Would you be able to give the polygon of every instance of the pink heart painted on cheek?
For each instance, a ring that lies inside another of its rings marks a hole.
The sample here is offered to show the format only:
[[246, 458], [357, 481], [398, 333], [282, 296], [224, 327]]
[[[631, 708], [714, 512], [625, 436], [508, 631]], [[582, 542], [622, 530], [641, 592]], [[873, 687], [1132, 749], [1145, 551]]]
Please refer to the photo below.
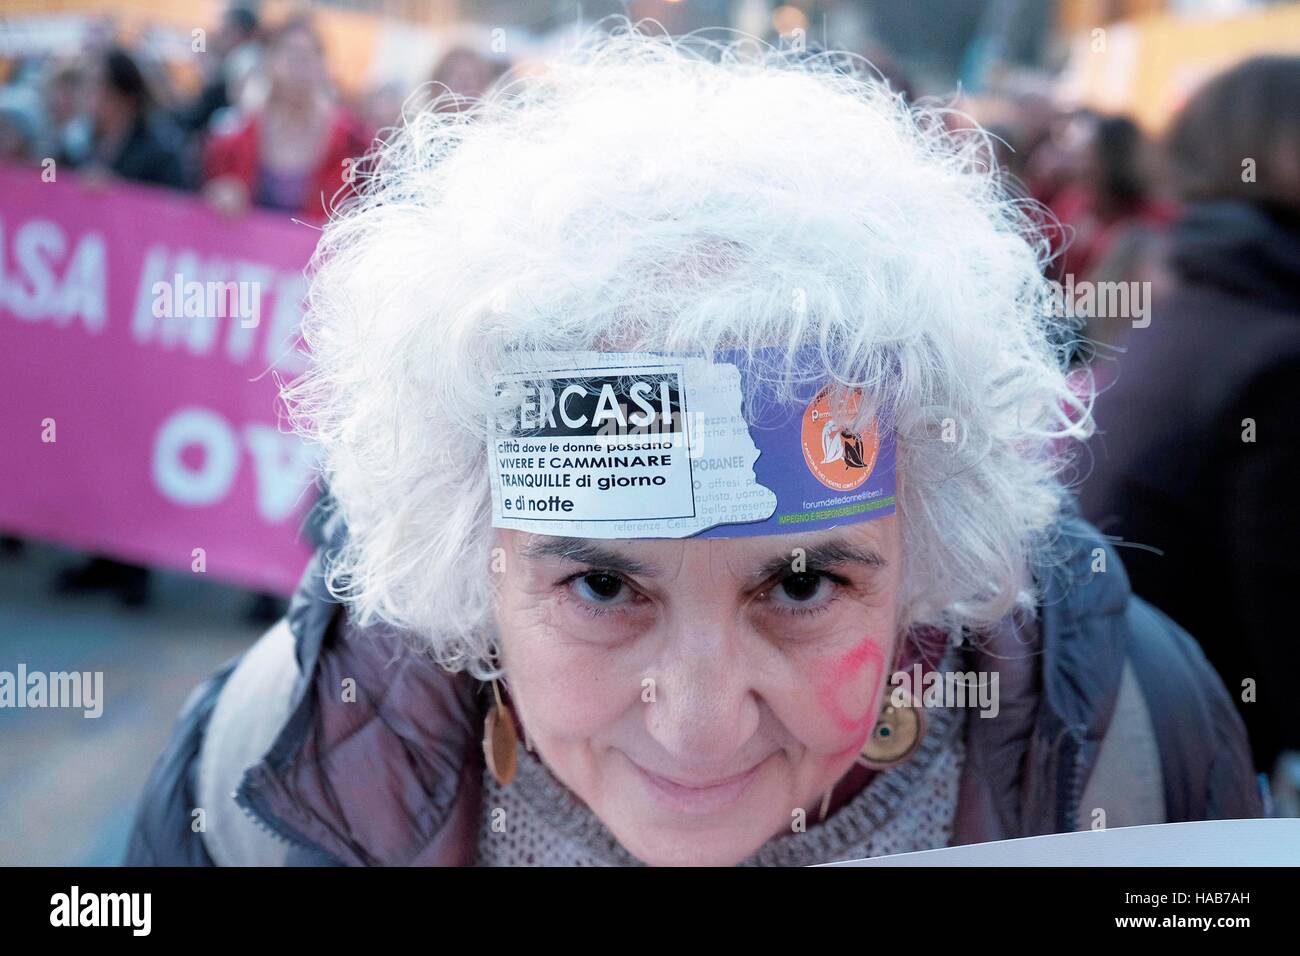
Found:
[[[818, 697], [826, 711], [840, 728], [858, 738], [856, 746], [860, 747], [875, 721], [874, 701], [867, 699], [865, 712], [856, 718], [848, 713], [842, 700], [845, 689], [850, 688], [857, 691], [864, 686], [874, 688], [882, 664], [883, 652], [874, 639], [868, 637], [844, 654], [818, 667], [817, 687]], [[859, 675], [865, 665], [869, 668], [868, 679], [864, 681]]]

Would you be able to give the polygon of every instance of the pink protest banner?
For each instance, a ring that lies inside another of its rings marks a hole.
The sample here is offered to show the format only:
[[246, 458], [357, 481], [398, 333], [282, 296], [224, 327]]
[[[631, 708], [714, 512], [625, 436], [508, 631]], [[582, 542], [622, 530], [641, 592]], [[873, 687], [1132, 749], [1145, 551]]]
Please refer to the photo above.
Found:
[[316, 229], [261, 210], [228, 221], [191, 196], [125, 184], [91, 189], [60, 169], [55, 182], [43, 182], [41, 167], [0, 167], [0, 531], [49, 540], [143, 564], [203, 573], [259, 589], [289, 594], [312, 552], [301, 525], [313, 498], [310, 453], [283, 426], [275, 378], [292, 378], [303, 366], [295, 347], [305, 283], [302, 274], [319, 234]]

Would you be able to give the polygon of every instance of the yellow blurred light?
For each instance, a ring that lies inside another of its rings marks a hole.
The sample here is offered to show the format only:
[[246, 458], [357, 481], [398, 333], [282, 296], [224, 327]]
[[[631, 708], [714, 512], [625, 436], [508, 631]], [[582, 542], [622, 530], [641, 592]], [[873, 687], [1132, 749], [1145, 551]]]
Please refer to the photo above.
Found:
[[777, 33], [783, 36], [790, 34], [797, 30], [806, 30], [808, 25], [808, 18], [804, 11], [797, 7], [790, 5], [783, 5], [773, 12], [772, 20], [773, 26]]

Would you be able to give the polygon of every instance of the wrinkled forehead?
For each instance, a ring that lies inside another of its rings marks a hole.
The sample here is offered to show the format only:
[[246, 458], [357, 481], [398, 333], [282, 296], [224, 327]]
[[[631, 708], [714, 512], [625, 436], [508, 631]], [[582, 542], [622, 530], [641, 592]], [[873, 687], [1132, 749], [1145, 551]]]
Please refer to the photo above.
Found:
[[793, 534], [719, 538], [666, 539], [662, 538], [622, 539], [585, 538], [501, 530], [497, 534], [515, 556], [537, 566], [573, 569], [587, 567], [622, 573], [639, 578], [671, 577], [687, 563], [700, 561], [724, 566], [740, 577], [764, 579], [778, 573], [808, 569], [855, 566], [864, 571], [884, 570], [897, 560], [898, 544], [896, 521], [892, 518], [877, 521], [856, 523], [822, 531]]

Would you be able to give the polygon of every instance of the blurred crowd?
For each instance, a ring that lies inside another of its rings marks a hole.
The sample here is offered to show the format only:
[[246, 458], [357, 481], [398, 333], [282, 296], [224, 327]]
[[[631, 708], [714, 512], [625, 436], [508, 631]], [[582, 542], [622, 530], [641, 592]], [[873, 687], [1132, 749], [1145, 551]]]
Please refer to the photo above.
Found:
[[1131, 118], [1060, 108], [1037, 90], [978, 103], [1012, 187], [1039, 204], [1057, 248], [1049, 272], [1060, 284], [1097, 294], [1092, 304], [1074, 315], [1082, 333], [1067, 346], [1085, 385], [1096, 388], [1096, 433], [1073, 475], [1083, 515], [1119, 542], [1133, 589], [1192, 633], [1222, 676], [1247, 725], [1259, 771], [1283, 774], [1277, 789], [1288, 813], [1300, 815], [1300, 701], [1289, 682], [1300, 669], [1300, 649], [1289, 636], [1290, 588], [1300, 581], [1300, 396], [1300, 56], [1260, 56], [1233, 66], [1201, 85], [1158, 137], [1148, 136]]
[[[1300, 701], [1289, 690], [1289, 675], [1300, 670], [1300, 652], [1288, 632], [1289, 589], [1300, 579], [1300, 403], [1296, 399], [1300, 351], [1300, 58], [1275, 56], [1249, 59], [1207, 82], [1157, 138], [1131, 119], [1059, 103], [1049, 83], [993, 91], [957, 104], [991, 133], [989, 155], [1055, 238], [1050, 277], [1073, 286], [1127, 282], [1135, 297], [1121, 314], [1082, 314], [1080, 339], [1068, 342], [1069, 358], [1097, 388], [1098, 433], [1074, 475], [1085, 516], [1122, 543], [1133, 588], [1195, 635], [1241, 705], [1261, 771], [1269, 771], [1285, 751], [1300, 751]], [[106, 40], [78, 57], [19, 63], [0, 92], [0, 160], [36, 163], [47, 157], [90, 178], [112, 177], [198, 193], [229, 216], [255, 205], [320, 222], [331, 199], [348, 185], [349, 167], [383, 129], [398, 122], [410, 89], [385, 84], [349, 101], [330, 80], [323, 41], [307, 18], [264, 24], [250, 8], [229, 7], [203, 58], [203, 86], [192, 98], [177, 96], [145, 51]], [[430, 79], [441, 109], [459, 109], [496, 83], [511, 64], [464, 46], [447, 52]], [[109, 587], [130, 603], [146, 600], [146, 570], [99, 559], [69, 573], [68, 588]], [[907, 77], [891, 62], [884, 75], [901, 95], [911, 95]]]
[[[397, 123], [411, 90], [385, 83], [350, 101], [330, 79], [325, 46], [309, 15], [301, 14], [267, 25], [250, 6], [229, 7], [197, 60], [203, 72], [201, 88], [188, 99], [177, 92], [166, 69], [145, 43], [124, 44], [106, 27], [102, 40], [77, 57], [37, 57], [17, 64], [0, 92], [0, 161], [35, 162], [48, 158], [89, 178], [108, 177], [199, 193], [222, 212], [234, 215], [251, 206], [286, 211], [313, 223], [324, 220], [329, 202], [350, 182], [350, 170], [382, 130]], [[450, 110], [481, 95], [508, 66], [463, 46], [445, 53], [423, 89], [444, 95], [438, 107]]]
[[[350, 103], [330, 79], [324, 42], [306, 13], [266, 25], [251, 7], [231, 5], [198, 58], [204, 72], [200, 90], [188, 99], [180, 95], [148, 43], [123, 44], [108, 25], [86, 53], [73, 57], [41, 57], [18, 63], [0, 91], [0, 162], [38, 164], [52, 158], [56, 170], [71, 169], [85, 182], [128, 181], [196, 193], [224, 214], [236, 217], [251, 206], [282, 211], [306, 222], [323, 223], [329, 208], [352, 184], [355, 165], [382, 130], [397, 124], [412, 94], [427, 93], [442, 110], [456, 110], [478, 97], [503, 73], [507, 65], [463, 47], [454, 47], [441, 58], [428, 82], [414, 90], [384, 83]], [[126, 607], [146, 606], [150, 599], [150, 569], [97, 555], [66, 571], [54, 585], [60, 594], [111, 593]], [[257, 594], [249, 604], [249, 619], [269, 623], [283, 614], [284, 602], [271, 594]], [[0, 536], [0, 549], [11, 554], [22, 550], [19, 539]]]

